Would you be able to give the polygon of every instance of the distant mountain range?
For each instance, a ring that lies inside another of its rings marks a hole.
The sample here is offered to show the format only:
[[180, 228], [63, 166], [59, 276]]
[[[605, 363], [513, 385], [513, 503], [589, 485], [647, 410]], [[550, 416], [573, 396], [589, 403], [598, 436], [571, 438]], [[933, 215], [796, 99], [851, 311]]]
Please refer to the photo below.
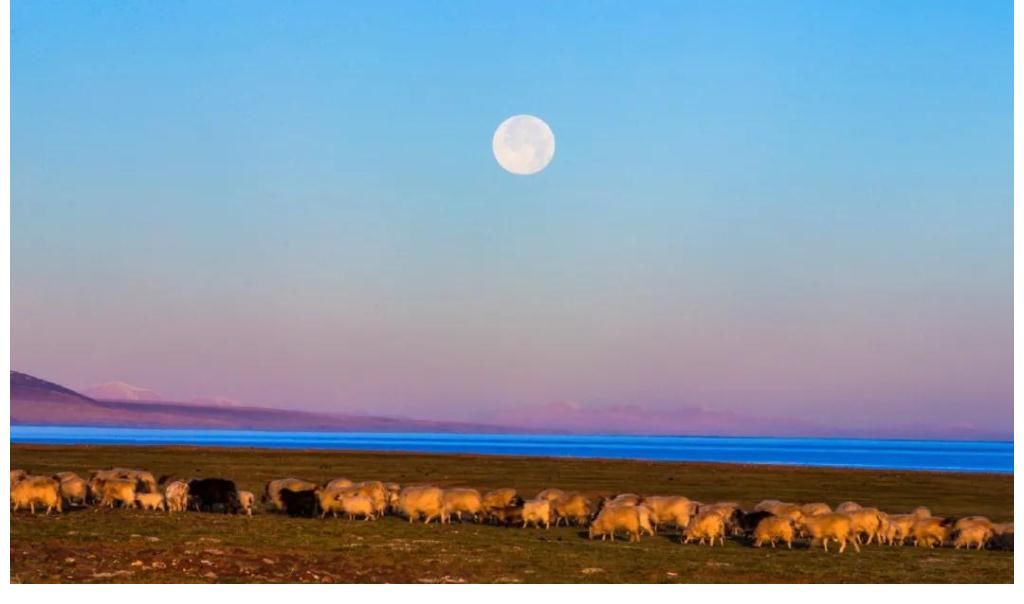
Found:
[[967, 424], [889, 424], [863, 427], [833, 426], [784, 417], [755, 416], [691, 407], [649, 407], [637, 404], [590, 407], [567, 402], [509, 408], [478, 417], [476, 422], [428, 420], [355, 414], [337, 414], [250, 406], [226, 397], [213, 396], [184, 402], [165, 400], [152, 390], [114, 381], [78, 391], [22, 373], [11, 371], [11, 423], [26, 425], [71, 425], [84, 426], [325, 431], [491, 433], [628, 434], [730, 436], [776, 436], [1012, 440], [1012, 431], [998, 432]]
[[[129, 398], [124, 400], [106, 400], [86, 395], [57, 384], [11, 370], [11, 423], [25, 425], [67, 425], [121, 427], [237, 429], [270, 430], [341, 431], [485, 432], [508, 432], [500, 427], [469, 423], [434, 421], [360, 415], [332, 414], [243, 406], [239, 404], [226, 405], [224, 400], [180, 402]], [[87, 390], [105, 396], [140, 396], [151, 391], [120, 383], [112, 383]]]

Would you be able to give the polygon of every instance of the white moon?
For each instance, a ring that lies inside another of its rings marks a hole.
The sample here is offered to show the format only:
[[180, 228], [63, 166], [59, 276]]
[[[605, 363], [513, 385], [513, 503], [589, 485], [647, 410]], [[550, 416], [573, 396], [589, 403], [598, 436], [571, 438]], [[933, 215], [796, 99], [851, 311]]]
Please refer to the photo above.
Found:
[[499, 165], [509, 172], [519, 175], [530, 175], [545, 169], [552, 159], [555, 151], [555, 138], [549, 126], [540, 118], [530, 115], [515, 115], [502, 122], [495, 131], [492, 142], [493, 153]]

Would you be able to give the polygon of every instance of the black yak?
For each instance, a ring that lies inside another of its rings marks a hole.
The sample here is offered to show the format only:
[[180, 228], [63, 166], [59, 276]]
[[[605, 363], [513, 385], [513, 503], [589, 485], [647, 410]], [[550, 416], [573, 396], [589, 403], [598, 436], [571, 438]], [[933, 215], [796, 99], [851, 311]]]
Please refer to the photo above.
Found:
[[233, 481], [219, 478], [205, 478], [201, 479], [194, 479], [189, 482], [189, 492], [190, 507], [193, 506], [200, 511], [214, 511], [216, 506], [221, 506], [224, 513], [236, 513], [240, 508], [238, 489]]
[[316, 515], [318, 503], [316, 493], [311, 490], [296, 491], [286, 488], [279, 491], [283, 509], [289, 516], [296, 517], [313, 517]]

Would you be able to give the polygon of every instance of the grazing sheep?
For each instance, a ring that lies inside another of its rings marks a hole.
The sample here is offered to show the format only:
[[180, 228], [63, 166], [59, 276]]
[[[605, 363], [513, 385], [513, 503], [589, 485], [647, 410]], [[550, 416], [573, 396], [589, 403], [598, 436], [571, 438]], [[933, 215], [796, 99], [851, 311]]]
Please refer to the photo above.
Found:
[[698, 510], [700, 514], [707, 513], [714, 513], [719, 515], [724, 519], [731, 517], [736, 511], [742, 509], [738, 502], [728, 501], [726, 502], [717, 502], [700, 506]]
[[590, 499], [579, 493], [571, 493], [557, 500], [553, 504], [553, 509], [556, 527], [563, 519], [567, 527], [571, 522], [579, 526], [584, 526], [589, 519], [591, 512], [591, 503]]
[[482, 511], [482, 498], [480, 492], [475, 489], [467, 488], [452, 488], [444, 490], [443, 499], [443, 508], [441, 520], [442, 523], [449, 523], [453, 513], [461, 523], [463, 513], [468, 514], [474, 521], [478, 520]]
[[373, 499], [364, 495], [352, 494], [343, 494], [337, 499], [341, 509], [346, 515], [349, 520], [353, 520], [357, 516], [362, 516], [365, 521], [376, 520], [376, 508]]
[[681, 530], [687, 526], [692, 515], [692, 503], [686, 497], [676, 496], [653, 496], [644, 498], [643, 503], [651, 510], [651, 521], [656, 531], [660, 524], [673, 524]]
[[523, 508], [520, 506], [505, 506], [507, 507], [491, 510], [491, 518], [498, 524], [509, 526], [513, 526], [521, 524], [523, 520]]
[[188, 483], [182, 480], [174, 480], [166, 485], [165, 490], [165, 498], [169, 512], [182, 512], [186, 511], [188, 503]]
[[851, 528], [850, 518], [845, 513], [830, 513], [802, 518], [797, 526], [812, 538], [812, 547], [815, 540], [820, 540], [826, 553], [829, 540], [834, 540], [840, 545], [839, 550], [840, 554], [844, 552], [848, 541], [853, 545], [856, 551], [860, 552], [859, 545], [854, 537]]
[[699, 513], [695, 518], [691, 519], [683, 534], [682, 543], [687, 544], [694, 540], [699, 540], [698, 543], [703, 545], [707, 539], [712, 548], [716, 538], [719, 539], [720, 545], [724, 546], [725, 525], [724, 518], [720, 510], [711, 510], [713, 511]]
[[539, 528], [542, 523], [545, 529], [550, 528], [552, 513], [552, 504], [551, 500], [538, 498], [524, 502], [522, 514], [522, 525], [524, 529], [531, 524]]
[[123, 468], [114, 468], [107, 470], [91, 470], [92, 479], [102, 479], [107, 480], [112, 479], [129, 480], [137, 482], [136, 491], [140, 493], [154, 493], [158, 492], [158, 487], [157, 482], [152, 473], [142, 470]]
[[800, 506], [800, 510], [804, 516], [812, 516], [830, 513], [833, 511], [827, 503], [808, 503]]
[[515, 489], [509, 488], [499, 488], [488, 492], [482, 497], [481, 506], [484, 514], [490, 518], [494, 518], [494, 512], [514, 505], [517, 497], [517, 493]]
[[855, 540], [860, 541], [860, 536], [863, 534], [866, 538], [865, 544], [869, 544], [874, 540], [879, 540], [879, 532], [883, 525], [880, 513], [876, 508], [863, 508], [862, 509], [845, 513], [850, 519], [850, 528]]
[[439, 488], [430, 486], [413, 486], [404, 488], [400, 493], [397, 506], [400, 512], [408, 517], [410, 523], [423, 516], [424, 525], [434, 519], [440, 519], [443, 509], [443, 490]]
[[847, 513], [860, 510], [862, 507], [861, 505], [855, 502], [849, 501], [841, 503], [833, 510], [837, 513]]
[[28, 507], [34, 515], [36, 503], [45, 507], [47, 516], [53, 510], [62, 513], [62, 507], [58, 482], [52, 478], [37, 476], [26, 476], [17, 482], [11, 487], [10, 494], [11, 501], [15, 512], [22, 507]]
[[384, 483], [385, 493], [385, 510], [390, 509], [393, 511], [396, 510], [399, 494], [401, 490], [401, 486], [398, 483], [389, 482]]
[[716, 514], [721, 517], [726, 531], [730, 534], [736, 535], [741, 533], [740, 524], [740, 518], [743, 513], [737, 502], [719, 502], [711, 504], [703, 505], [699, 509], [700, 513]]
[[620, 493], [611, 499], [610, 503], [618, 505], [638, 505], [642, 499], [639, 495], [632, 493]]
[[[329, 513], [336, 519], [338, 512], [344, 513], [343, 507], [340, 501], [340, 497], [348, 490], [345, 488], [336, 488], [332, 489], [324, 488], [318, 488], [313, 491], [317, 499], [320, 511], [320, 518], [322, 519]], [[352, 495], [356, 495], [353, 491]]]
[[919, 519], [926, 519], [932, 516], [931, 512], [928, 507], [923, 506], [919, 506], [913, 509], [910, 515], [912, 515]]
[[888, 515], [886, 518], [886, 538], [889, 545], [903, 545], [905, 539], [911, 536], [914, 523], [919, 519], [911, 514], [903, 514], [901, 515]]
[[354, 482], [352, 480], [342, 477], [331, 480], [323, 486], [324, 491], [337, 490], [347, 488], [353, 486]]
[[283, 488], [278, 493], [282, 506], [282, 510], [288, 515], [292, 517], [306, 517], [311, 518], [316, 515], [318, 504], [317, 493], [313, 490], [306, 490], [294, 491], [289, 488]]
[[639, 515], [640, 527], [641, 533], [645, 532], [651, 536], [655, 536], [655, 530], [652, 525], [652, 514], [650, 508], [644, 504], [640, 504], [632, 507], [635, 507]]
[[338, 492], [345, 495], [358, 495], [366, 497], [371, 500], [374, 510], [375, 516], [383, 516], [389, 504], [389, 493], [383, 482], [378, 481], [365, 481], [365, 482], [354, 484], [346, 488], [337, 489]]
[[929, 517], [927, 518], [920, 518], [916, 520], [911, 529], [911, 534], [914, 538], [916, 547], [922, 547], [931, 548], [937, 545], [941, 546], [949, 538], [950, 528], [945, 520], [941, 518]]
[[959, 549], [962, 547], [969, 549], [973, 544], [979, 550], [984, 548], [989, 539], [993, 537], [994, 533], [991, 524], [987, 525], [981, 524], [972, 524], [955, 531], [954, 548]]
[[953, 524], [953, 532], [978, 527], [993, 529], [993, 523], [986, 516], [970, 516], [957, 519]]
[[540, 500], [554, 501], [560, 498], [565, 496], [565, 492], [563, 490], [555, 488], [549, 488], [542, 491], [536, 495], [535, 499]]
[[591, 523], [588, 532], [588, 538], [593, 540], [595, 536], [600, 536], [603, 542], [606, 536], [615, 541], [615, 532], [621, 530], [627, 532], [629, 542], [640, 541], [640, 511], [634, 506], [621, 505], [619, 506], [605, 506]]
[[12, 487], [16, 483], [21, 480], [29, 476], [28, 472], [24, 470], [16, 469], [11, 469], [10, 472], [10, 483]]
[[754, 512], [770, 511], [770, 509], [776, 505], [785, 503], [781, 501], [776, 499], [767, 499], [761, 501], [753, 507]]
[[786, 518], [794, 522], [798, 522], [804, 516], [802, 506], [795, 504], [782, 503], [784, 504], [777, 504], [768, 510], [776, 516]]
[[88, 483], [76, 474], [72, 472], [59, 472], [52, 477], [59, 482], [61, 500], [67, 501], [69, 505], [74, 501], [81, 505], [86, 505], [88, 498]]
[[164, 495], [157, 493], [137, 493], [135, 499], [135, 505], [143, 510], [166, 511]]
[[221, 506], [224, 513], [236, 513], [240, 507], [237, 486], [233, 481], [221, 478], [202, 478], [189, 481], [188, 486], [189, 497], [199, 511], [213, 511], [217, 506]]
[[273, 510], [280, 511], [286, 511], [280, 494], [284, 489], [288, 489], [294, 492], [309, 491], [311, 492], [318, 487], [315, 483], [297, 478], [283, 478], [269, 481], [265, 486], [262, 498], [264, 503], [269, 505]]
[[238, 498], [240, 509], [243, 512], [248, 516], [252, 516], [255, 503], [255, 494], [250, 491], [242, 490], [238, 490]]
[[760, 521], [754, 530], [754, 547], [761, 547], [766, 541], [774, 548], [777, 540], [785, 541], [788, 549], [792, 549], [792, 543], [794, 536], [794, 530], [793, 521], [785, 517], [770, 516], [765, 518]]
[[113, 508], [118, 502], [124, 507], [134, 507], [138, 482], [133, 479], [99, 479], [100, 506]]

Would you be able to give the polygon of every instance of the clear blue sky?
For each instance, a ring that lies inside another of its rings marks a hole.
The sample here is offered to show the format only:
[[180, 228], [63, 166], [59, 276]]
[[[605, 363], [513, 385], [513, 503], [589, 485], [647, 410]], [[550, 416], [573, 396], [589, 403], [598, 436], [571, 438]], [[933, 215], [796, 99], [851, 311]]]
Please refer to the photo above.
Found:
[[[570, 400], [585, 406], [637, 402], [863, 422], [866, 415], [1001, 427], [1011, 421], [1012, 4], [1008, 2], [866, 1], [636, 2], [54, 2], [12, 1], [12, 129], [13, 367], [77, 387], [118, 378], [182, 398], [217, 393], [259, 403], [443, 417], [486, 417], [486, 410]], [[551, 125], [559, 146], [547, 171], [519, 178], [499, 169], [490, 152], [491, 133], [504, 118], [517, 113], [537, 114]]]

